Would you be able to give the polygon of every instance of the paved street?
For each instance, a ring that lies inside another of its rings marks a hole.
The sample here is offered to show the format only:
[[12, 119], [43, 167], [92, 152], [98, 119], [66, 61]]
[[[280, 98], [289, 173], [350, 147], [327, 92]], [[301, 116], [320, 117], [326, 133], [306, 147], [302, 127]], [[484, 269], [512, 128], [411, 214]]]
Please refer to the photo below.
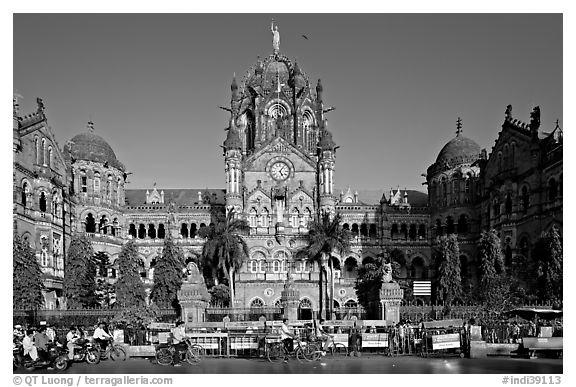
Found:
[[[362, 374], [378, 373], [387, 374], [393, 373], [400, 374], [436, 373], [453, 374], [487, 373], [502, 374], [559, 374], [563, 372], [563, 364], [561, 359], [520, 359], [498, 358], [479, 359], [439, 358], [403, 357], [365, 356], [360, 358], [325, 359], [319, 362], [299, 362], [293, 359], [287, 364], [274, 364], [262, 359], [205, 359], [198, 365], [194, 366], [185, 364], [181, 367], [161, 366], [150, 359], [138, 358], [130, 359], [122, 363], [118, 362], [104, 361], [97, 365], [93, 366], [84, 363], [72, 365], [65, 373], [100, 374], [144, 374], [191, 373], [246, 374], [253, 373], [257, 374], [274, 373], [339, 373]], [[54, 373], [54, 371], [42, 371], [46, 373]]]

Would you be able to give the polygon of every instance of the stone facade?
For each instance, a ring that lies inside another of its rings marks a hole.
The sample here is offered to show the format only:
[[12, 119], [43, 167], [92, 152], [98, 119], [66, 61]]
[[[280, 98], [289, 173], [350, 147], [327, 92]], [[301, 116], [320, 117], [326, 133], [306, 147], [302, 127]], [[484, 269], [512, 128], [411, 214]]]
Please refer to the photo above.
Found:
[[[213, 189], [126, 188], [126, 170], [107, 142], [95, 133], [94, 123], [89, 123], [87, 131], [76, 136], [61, 149], [55, 141], [47, 122], [42, 101], [38, 101], [38, 110], [27, 116], [19, 116], [17, 102], [14, 107], [14, 230], [29, 240], [46, 274], [47, 307], [57, 307], [56, 299], [61, 295], [64, 253], [72, 233], [86, 233], [92, 238], [95, 251], [108, 254], [112, 267], [107, 274], [112, 282], [117, 274], [116, 259], [123, 243], [129, 239], [135, 239], [143, 266], [142, 279], [150, 286], [156, 261], [161, 256], [164, 237], [169, 233], [182, 248], [188, 263], [199, 259], [204, 241], [197, 236], [200, 229], [218, 221], [233, 209], [249, 222], [250, 229], [246, 240], [251, 254], [236, 274], [236, 307], [282, 305], [282, 294], [288, 274], [294, 279], [290, 289], [299, 297], [299, 313], [305, 316], [318, 309], [318, 268], [296, 252], [306, 244], [308, 222], [320, 212], [341, 213], [343, 225], [353, 236], [351, 252], [345, 256], [334, 256], [334, 306], [351, 306], [357, 303], [354, 286], [358, 266], [387, 248], [401, 265], [400, 280], [433, 279], [432, 249], [435, 236], [448, 232], [459, 233], [466, 277], [474, 278], [477, 257], [475, 245], [481, 229], [495, 227], [502, 232], [507, 254], [526, 254], [541, 232], [562, 221], [562, 137], [560, 128], [543, 137], [533, 128], [507, 117], [492, 153], [488, 156], [473, 141], [463, 137], [459, 121], [457, 137], [446, 145], [427, 173], [428, 193], [396, 188], [386, 192], [335, 188], [337, 146], [328, 127], [323, 85], [319, 79], [314, 88], [299, 64], [277, 52], [257, 61], [246, 73], [240, 83], [232, 79], [230, 105], [222, 108], [230, 112], [228, 133], [223, 145], [226, 187]], [[525, 187], [528, 191], [528, 206], [524, 205]], [[511, 211], [507, 208], [508, 198], [512, 200]]]

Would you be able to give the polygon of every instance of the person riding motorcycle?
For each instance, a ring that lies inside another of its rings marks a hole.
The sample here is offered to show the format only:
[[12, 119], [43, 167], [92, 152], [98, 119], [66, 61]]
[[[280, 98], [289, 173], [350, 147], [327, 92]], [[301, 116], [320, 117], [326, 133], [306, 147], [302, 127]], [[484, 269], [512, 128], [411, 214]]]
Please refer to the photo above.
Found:
[[74, 358], [74, 351], [76, 347], [79, 337], [75, 326], [71, 326], [66, 336], [66, 345], [68, 349], [68, 356], [69, 360], [73, 360]]
[[34, 336], [34, 344], [37, 348], [38, 356], [41, 360], [47, 360], [48, 356], [48, 350], [47, 346], [50, 340], [46, 333], [46, 327], [42, 325]]
[[34, 331], [31, 329], [26, 330], [26, 334], [23, 339], [22, 343], [23, 349], [23, 354], [24, 356], [28, 355], [35, 363], [38, 359], [38, 352], [33, 340]]

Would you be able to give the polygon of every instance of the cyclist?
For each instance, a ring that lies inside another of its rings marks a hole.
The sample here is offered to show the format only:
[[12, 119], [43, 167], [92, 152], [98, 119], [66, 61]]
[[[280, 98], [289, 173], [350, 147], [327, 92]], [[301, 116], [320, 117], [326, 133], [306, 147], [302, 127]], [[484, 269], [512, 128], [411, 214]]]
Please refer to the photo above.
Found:
[[[281, 339], [284, 344], [284, 346], [288, 352], [292, 352], [293, 350], [293, 345], [295, 334], [291, 333], [289, 328], [287, 324], [289, 319], [285, 318], [284, 318], [282, 323], [280, 332], [281, 336]], [[287, 362], [286, 358], [284, 362]]]
[[101, 321], [98, 325], [98, 326], [94, 332], [93, 337], [95, 342], [99, 343], [100, 346], [102, 351], [105, 351], [108, 344], [112, 339], [112, 336], [105, 331], [105, 323]]
[[328, 334], [324, 329], [324, 320], [322, 317], [316, 324], [316, 338], [321, 342], [320, 346], [322, 350], [322, 356], [326, 356], [326, 349], [330, 348], [330, 345], [334, 344], [334, 340], [331, 335]]
[[171, 330], [172, 339], [172, 343], [174, 346], [173, 365], [177, 367], [181, 366], [180, 361], [180, 352], [185, 352], [187, 349], [187, 345], [185, 341], [188, 338], [185, 334], [185, 329], [184, 322], [180, 320], [176, 322], [176, 327]]

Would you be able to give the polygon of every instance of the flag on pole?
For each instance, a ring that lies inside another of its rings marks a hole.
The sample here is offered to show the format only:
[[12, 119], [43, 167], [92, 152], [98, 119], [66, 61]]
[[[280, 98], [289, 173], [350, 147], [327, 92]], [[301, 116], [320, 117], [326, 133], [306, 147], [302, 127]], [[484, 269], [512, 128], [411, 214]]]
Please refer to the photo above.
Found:
[[431, 281], [413, 281], [413, 295], [416, 296], [430, 296], [431, 294]]

